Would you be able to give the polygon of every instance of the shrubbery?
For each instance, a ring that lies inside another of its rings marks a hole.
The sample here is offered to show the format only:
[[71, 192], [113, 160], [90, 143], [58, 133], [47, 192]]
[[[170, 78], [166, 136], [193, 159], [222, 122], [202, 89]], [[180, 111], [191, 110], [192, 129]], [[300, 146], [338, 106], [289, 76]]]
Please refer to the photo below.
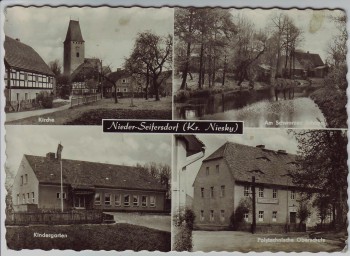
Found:
[[233, 212], [232, 213], [230, 217], [230, 228], [234, 230], [236, 230], [238, 229], [240, 224], [243, 222], [244, 218], [244, 214], [249, 213], [251, 209], [251, 205], [252, 203], [250, 199], [241, 199], [235, 211]]
[[180, 209], [178, 213], [174, 214], [173, 220], [174, 226], [178, 228], [177, 232], [175, 236], [175, 240], [173, 246], [173, 250], [178, 251], [188, 251], [188, 252], [192, 251], [193, 246], [192, 241], [192, 232], [194, 224], [195, 216], [194, 211], [188, 208], [183, 208], [185, 209]]
[[36, 100], [37, 102], [41, 102], [41, 104], [43, 107], [44, 108], [52, 108], [53, 106], [53, 97], [52, 95], [45, 92], [41, 92], [37, 95]]

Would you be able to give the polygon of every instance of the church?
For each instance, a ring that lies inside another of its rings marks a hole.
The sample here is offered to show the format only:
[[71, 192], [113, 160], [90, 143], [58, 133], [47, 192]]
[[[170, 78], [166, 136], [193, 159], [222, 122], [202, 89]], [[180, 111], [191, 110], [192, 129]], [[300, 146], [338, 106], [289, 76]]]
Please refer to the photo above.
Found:
[[101, 75], [102, 69], [102, 61], [96, 58], [85, 58], [85, 42], [83, 38], [80, 26], [79, 21], [74, 20], [70, 20], [66, 36], [64, 43], [64, 54], [63, 58], [64, 66], [64, 74], [69, 76], [72, 87], [72, 94], [75, 95], [96, 94], [99, 89], [102, 79]]

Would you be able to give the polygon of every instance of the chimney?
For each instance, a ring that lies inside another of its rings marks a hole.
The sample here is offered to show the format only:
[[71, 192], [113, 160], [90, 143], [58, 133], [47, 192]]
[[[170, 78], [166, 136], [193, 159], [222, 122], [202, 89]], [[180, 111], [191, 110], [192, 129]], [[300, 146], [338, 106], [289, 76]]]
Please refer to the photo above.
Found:
[[56, 156], [57, 160], [59, 160], [60, 162], [61, 158], [63, 147], [61, 144], [58, 144], [57, 152]]
[[46, 154], [46, 157], [51, 160], [54, 160], [55, 158], [55, 153], [54, 152], [50, 152]]
[[256, 147], [258, 148], [265, 149], [265, 145], [257, 145]]
[[18, 38], [14, 39], [19, 42], [20, 42], [20, 39]]
[[287, 154], [286, 150], [278, 150], [277, 152], [278, 154], [282, 154], [287, 155]]

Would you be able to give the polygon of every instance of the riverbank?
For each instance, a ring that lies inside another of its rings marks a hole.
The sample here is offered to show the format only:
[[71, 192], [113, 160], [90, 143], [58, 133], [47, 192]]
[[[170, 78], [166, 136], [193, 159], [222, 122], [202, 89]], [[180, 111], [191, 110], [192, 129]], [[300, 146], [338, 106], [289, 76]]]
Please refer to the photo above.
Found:
[[325, 117], [326, 121], [326, 128], [347, 128], [347, 112], [346, 110], [347, 98], [346, 94], [345, 94], [340, 91], [334, 91], [334, 89], [326, 86], [314, 91], [310, 96], [318, 106], [322, 112]]

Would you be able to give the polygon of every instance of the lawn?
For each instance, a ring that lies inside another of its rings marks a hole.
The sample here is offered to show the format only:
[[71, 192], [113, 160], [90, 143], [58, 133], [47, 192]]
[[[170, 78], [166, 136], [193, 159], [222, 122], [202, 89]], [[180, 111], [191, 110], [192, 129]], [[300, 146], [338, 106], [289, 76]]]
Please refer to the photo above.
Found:
[[[171, 97], [161, 98], [160, 102], [153, 99], [146, 100], [137, 98], [133, 100], [133, 106], [131, 106], [131, 102], [129, 98], [118, 99], [119, 103], [114, 103], [114, 99], [103, 99], [92, 104], [79, 106], [51, 113], [38, 116], [34, 116], [6, 123], [7, 124], [14, 124], [31, 125], [35, 124], [56, 125], [63, 125], [67, 124], [72, 125], [100, 125], [102, 119], [168, 119], [172, 119], [172, 102]], [[41, 118], [47, 118], [54, 119], [54, 122], [44, 123], [37, 121]]]
[[[40, 249], [45, 250], [58, 249], [63, 250], [70, 249], [79, 251], [84, 250], [114, 250], [119, 251], [130, 250], [139, 251], [144, 250], [153, 251], [157, 250], [166, 252], [171, 250], [171, 233], [139, 226], [123, 223], [111, 225], [84, 225], [50, 226], [37, 226], [15, 227], [6, 227], [6, 239], [8, 248], [16, 250], [27, 249]], [[35, 233], [57, 234], [68, 235], [64, 238], [57, 238], [35, 237]]]
[[252, 251], [259, 252], [266, 252], [264, 251], [277, 252], [281, 251], [288, 252], [338, 252], [343, 250], [345, 246], [344, 241], [330, 239], [324, 235], [316, 238], [323, 238], [323, 241], [306, 240], [310, 238], [308, 233], [269, 234], [252, 234], [247, 232], [233, 231], [193, 231], [193, 242], [194, 246], [193, 251], [202, 251], [206, 252], [215, 251], [231, 251], [248, 252]]

